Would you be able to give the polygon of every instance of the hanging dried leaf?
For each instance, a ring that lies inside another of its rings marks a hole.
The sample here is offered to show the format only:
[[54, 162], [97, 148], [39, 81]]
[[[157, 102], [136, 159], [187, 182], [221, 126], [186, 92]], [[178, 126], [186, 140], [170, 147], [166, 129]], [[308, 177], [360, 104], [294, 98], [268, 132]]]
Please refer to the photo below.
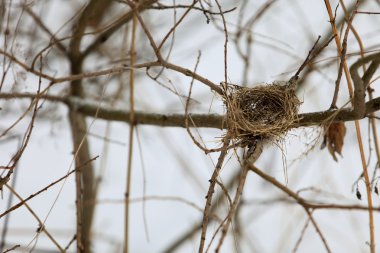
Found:
[[358, 188], [356, 190], [356, 196], [360, 201], [361, 199], [361, 194]]
[[346, 128], [344, 124], [344, 122], [336, 122], [338, 123], [333, 123], [327, 128], [325, 128], [324, 139], [323, 143], [321, 147], [322, 148], [326, 147], [327, 146], [329, 152], [335, 161], [337, 161], [337, 158], [336, 153], [337, 153], [342, 156], [342, 150], [344, 142], [344, 138], [346, 133]]

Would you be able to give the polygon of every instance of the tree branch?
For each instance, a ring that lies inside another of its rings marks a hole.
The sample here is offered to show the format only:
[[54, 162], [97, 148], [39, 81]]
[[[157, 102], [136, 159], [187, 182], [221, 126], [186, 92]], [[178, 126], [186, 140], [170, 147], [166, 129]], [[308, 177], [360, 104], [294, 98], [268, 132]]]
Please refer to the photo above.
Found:
[[[357, 116], [351, 108], [339, 109], [331, 109], [324, 111], [298, 114], [299, 121], [294, 123], [293, 128], [313, 126], [318, 126], [327, 120], [333, 120], [331, 122], [352, 121], [364, 118], [368, 114], [380, 110], [380, 97], [378, 97], [365, 103], [365, 115], [360, 117]], [[99, 107], [99, 103], [86, 101], [75, 97], [64, 97], [49, 95], [40, 95], [41, 98], [51, 101], [65, 103], [71, 108], [84, 115], [93, 117], [97, 112], [97, 118], [105, 120], [124, 122], [129, 123], [129, 111], [127, 110], [117, 109], [106, 106]], [[163, 127], [186, 127], [186, 114], [164, 114], [135, 111], [135, 123], [142, 125], [153, 125]], [[224, 122], [225, 117], [223, 115], [215, 114], [190, 114], [191, 117], [195, 124], [195, 127], [204, 128], [226, 129], [226, 125]], [[33, 98], [37, 96], [36, 94], [24, 93], [0, 93], [0, 99]]]
[[[334, 122], [359, 120], [365, 117], [369, 113], [380, 110], [380, 96], [370, 101], [365, 104], [365, 116], [357, 115], [351, 108], [341, 109], [333, 109], [322, 111], [309, 113], [299, 114], [299, 121], [294, 123], [293, 128], [312, 126], [317, 126], [330, 119]], [[129, 111], [125, 110], [109, 108], [110, 107], [99, 107], [99, 103], [92, 103], [86, 102], [73, 98], [69, 98], [66, 102], [69, 106], [74, 108], [78, 112], [88, 116], [94, 116], [97, 111], [98, 111], [97, 117], [106, 120], [129, 122]], [[183, 114], [164, 114], [140, 112], [136, 111], [135, 114], [135, 123], [140, 124], [155, 125], [165, 127], [186, 127], [185, 121], [187, 117]], [[223, 115], [211, 114], [190, 114], [194, 122], [196, 127], [224, 129], [226, 128], [226, 124], [224, 122], [225, 117]]]

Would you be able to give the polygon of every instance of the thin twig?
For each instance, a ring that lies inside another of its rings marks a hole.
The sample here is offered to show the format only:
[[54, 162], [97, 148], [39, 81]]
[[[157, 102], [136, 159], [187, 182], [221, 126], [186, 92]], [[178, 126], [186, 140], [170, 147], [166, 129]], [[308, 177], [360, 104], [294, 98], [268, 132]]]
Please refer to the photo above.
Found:
[[262, 178], [266, 181], [270, 183], [278, 188], [287, 194], [291, 197], [304, 208], [305, 211], [308, 215], [311, 220], [325, 247], [328, 252], [332, 252], [331, 251], [324, 237], [316, 223], [312, 217], [310, 209], [315, 209], [313, 205], [306, 202], [303, 198], [299, 197], [296, 193], [292, 191], [287, 187], [279, 182], [274, 178], [268, 175], [253, 165], [249, 164], [248, 165], [249, 169]]
[[347, 41], [349, 32], [351, 28], [352, 22], [355, 15], [354, 16], [354, 12], [349, 18], [347, 23], [347, 27], [345, 32], [342, 46], [342, 50], [340, 54], [340, 62], [338, 72], [338, 76], [335, 82], [335, 88], [333, 97], [330, 108], [337, 108], [336, 104], [337, 102], [340, 84], [343, 71], [344, 62], [346, 61], [347, 47]]
[[238, 188], [237, 188], [235, 196], [231, 205], [230, 206], [228, 214], [226, 217], [226, 221], [222, 228], [222, 234], [220, 238], [219, 242], [215, 251], [216, 253], [219, 252], [226, 236], [230, 225], [236, 212], [238, 204], [239, 204], [241, 196], [243, 191], [247, 176], [249, 170], [245, 165], [242, 169], [241, 175], [239, 181]]
[[[254, 164], [258, 159], [262, 153], [264, 145], [263, 141], [259, 141], [254, 144], [255, 146], [251, 148], [249, 154], [245, 154], [244, 160], [245, 161], [241, 162], [242, 170], [235, 196], [225, 220], [222, 224], [222, 233], [215, 251], [216, 253], [219, 252], [227, 234], [230, 225], [237, 210], [246, 180], [249, 169], [248, 164]], [[240, 163], [240, 158], [239, 161]]]
[[[10, 215], [9, 215], [5, 217], [5, 218], [2, 225], [3, 225], [1, 233], [0, 242], [0, 252], [3, 252], [4, 250], [6, 239], [9, 227], [9, 225]], [[11, 185], [11, 189], [15, 188], [16, 183], [17, 179], [17, 175], [19, 170], [18, 168], [18, 164], [17, 163], [14, 167], [13, 179]], [[13, 194], [9, 194], [8, 200], [6, 205], [7, 205], [6, 209], [8, 209], [11, 207], [13, 200]], [[21, 136], [17, 136], [19, 137], [16, 137], [18, 141], [18, 149], [22, 148], [21, 147]], [[4, 185], [7, 186], [7, 184]]]
[[[30, 104], [30, 107], [24, 112], [24, 116], [29, 109], [33, 108], [32, 117], [22, 141], [21, 147], [11, 159], [12, 164], [8, 167], [13, 168], [8, 170], [7, 174], [3, 177], [0, 176], [0, 191], [1, 191], [4, 184], [8, 182], [10, 178], [13, 173], [13, 171], [21, 158], [26, 149], [28, 145], [34, 128], [34, 124], [37, 116], [39, 101], [39, 94], [41, 91], [41, 82], [42, 82], [41, 78], [39, 78], [37, 91], [37, 95]], [[42, 70], [42, 64], [41, 62], [41, 66], [40, 70]]]
[[174, 25], [164, 37], [160, 44], [159, 43], [158, 49], [161, 50], [166, 41], [169, 37], [171, 34], [175, 32], [175, 30], [184, 19], [190, 12], [192, 10], [194, 6], [198, 1], [199, 0], [194, 0], [192, 4], [189, 6], [181, 17]]
[[312, 213], [309, 209], [305, 208], [304, 208], [310, 219], [317, 233], [321, 239], [325, 248], [328, 253], [330, 253], [332, 252], [329, 246], [328, 245], [327, 241], [320, 229], [313, 216], [312, 217]]
[[137, 10], [137, 8], [136, 4], [131, 1], [127, 1], [127, 2], [134, 12], [137, 17], [142, 28], [147, 37], [160, 65], [164, 67], [168, 68], [183, 74], [187, 76], [190, 76], [210, 87], [211, 89], [220, 94], [223, 94], [221, 88], [207, 79], [185, 68], [172, 64], [169, 62], [165, 61], [160, 52], [160, 48], [157, 45], [152, 35], [143, 20], [141, 16]]
[[355, 11], [356, 14], [366, 14], [370, 15], [374, 14], [378, 15], [376, 14], [380, 14], [380, 12], [365, 11]]
[[[193, 86], [194, 82], [194, 78], [192, 78], [189, 89], [189, 92], [186, 100], [185, 109], [185, 122], [186, 130], [192, 140], [194, 144], [207, 154], [213, 151], [211, 150], [210, 150], [205, 147], [195, 139], [189, 128], [189, 119], [191, 120], [192, 124], [193, 127], [197, 128], [197, 127], [191, 116], [188, 113], [191, 96]], [[194, 69], [194, 73], [196, 73], [198, 65], [200, 60], [201, 54], [201, 52], [199, 51], [196, 63]]]
[[[228, 81], [228, 43], [228, 34], [226, 21], [223, 13], [222, 8], [218, 0], [214, 0], [217, 5], [218, 9], [219, 9], [222, 20], [224, 33], [225, 40], [224, 43], [224, 82], [227, 83]], [[226, 90], [225, 91], [226, 93]]]
[[6, 184], [7, 189], [20, 200], [20, 203], [23, 202], [23, 204], [37, 221], [41, 232], [44, 232], [46, 235], [57, 248], [61, 253], [64, 253], [65, 251], [59, 244], [55, 238], [49, 233], [44, 224], [44, 223], [31, 208], [25, 200], [15, 191], [13, 187]]
[[[171, 243], [169, 247], [165, 248], [167, 249], [161, 252], [169, 253], [173, 252], [182, 244], [197, 232], [201, 227], [203, 221], [199, 222], [201, 223], [196, 224], [193, 226], [176, 240]], [[222, 199], [225, 195], [225, 191], [223, 189], [223, 192], [219, 192], [215, 198], [212, 204], [210, 213], [213, 213], [219, 206], [219, 204]], [[232, 188], [239, 177], [241, 172], [237, 172], [239, 173], [234, 174], [225, 185], [226, 185], [225, 188], [228, 189]], [[210, 216], [215, 218], [215, 214]], [[222, 220], [220, 219], [215, 219], [218, 220]]]
[[301, 72], [316, 56], [312, 57], [314, 58], [311, 57], [314, 52], [315, 49], [321, 37], [322, 36], [318, 36], [317, 40], [316, 40], [308, 54], [306, 58], [297, 71], [294, 75], [294, 77], [298, 79], [298, 77]]
[[[28, 72], [45, 79], [50, 81], [51, 85], [71, 81], [75, 81], [98, 77], [108, 75], [119, 74], [131, 70], [130, 66], [113, 67], [108, 69], [97, 71], [92, 72], [76, 73], [71, 73], [71, 75], [62, 77], [55, 78], [51, 76], [44, 73], [34, 70], [26, 64], [21, 61], [14, 56], [0, 49], [0, 54], [2, 54], [9, 58], [11, 61], [17, 64], [21, 67]], [[164, 67], [180, 73], [186, 76], [192, 77], [204, 84], [208, 86], [214, 91], [219, 94], [222, 94], [222, 91], [220, 87], [206, 78], [197, 74], [186, 68], [184, 68], [166, 61], [161, 56], [161, 60], [159, 61], [148, 62], [134, 65], [135, 69], [143, 68], [156, 67]]]
[[[369, 213], [368, 211], [369, 219], [370, 248], [371, 253], [375, 253], [375, 242], [374, 221], [372, 207], [373, 207], [372, 200], [372, 196], [369, 176], [368, 174], [366, 162], [362, 140], [361, 136], [360, 125], [356, 119], [355, 124], [356, 132], [359, 148], [362, 165], [363, 173], [365, 181], [367, 196], [367, 200], [369, 208]], [[364, 101], [364, 96], [365, 94], [363, 85], [363, 81], [358, 79], [357, 76], [350, 76], [350, 72], [347, 65], [346, 61], [343, 57], [343, 66], [349, 92], [350, 97], [354, 97], [353, 106], [356, 113], [360, 115], [365, 113]], [[340, 37], [339, 37], [332, 12], [331, 7], [329, 0], [325, 0], [326, 9], [328, 13], [335, 38], [336, 43], [339, 55], [342, 51]], [[351, 78], [354, 82], [355, 88], [355, 93], [353, 90]], [[355, 10], [358, 7], [359, 1], [356, 1]]]
[[[133, 11], [130, 11], [125, 14], [111, 23], [105, 30], [101, 32], [95, 40], [83, 51], [82, 56], [82, 57], [86, 57], [87, 56], [93, 52], [103, 43], [110, 37], [120, 29], [127, 23], [133, 19]], [[139, 1], [139, 6], [138, 4], [137, 9], [140, 13], [144, 11], [157, 1], [158, 0], [141, 0], [143, 1]]]
[[218, 161], [216, 165], [213, 173], [210, 180], [209, 179], [210, 184], [207, 195], [206, 196], [206, 203], [204, 209], [202, 224], [201, 229], [201, 235], [199, 248], [198, 252], [203, 253], [204, 246], [206, 238], [206, 234], [208, 226], [209, 216], [210, 215], [212, 199], [214, 192], [217, 177], [218, 177], [223, 164], [223, 162], [227, 154], [227, 149], [229, 145], [231, 139], [227, 136], [225, 136], [223, 142], [223, 148], [219, 156]]
[[[130, 73], [129, 77], [130, 89], [130, 100], [129, 98], [130, 110], [129, 119], [131, 123], [129, 130], [129, 136], [128, 159], [127, 170], [126, 185], [126, 189], [125, 196], [126, 200], [125, 205], [125, 224], [124, 230], [125, 228], [124, 241], [124, 253], [129, 253], [129, 223], [130, 219], [129, 214], [129, 203], [132, 180], [132, 168], [133, 146], [133, 140], [135, 123], [134, 102], [134, 81], [135, 77], [133, 68], [132, 68]], [[136, 15], [133, 15], [132, 26], [131, 46], [130, 53], [130, 62], [132, 67], [135, 63], [135, 52], [136, 34], [136, 30], [137, 20]]]
[[[311, 62], [308, 67], [304, 72], [304, 73], [300, 78], [299, 83], [303, 83], [309, 75], [310, 74], [315, 70], [319, 71], [317, 70], [315, 63], [317, 62], [313, 61], [315, 62]], [[334, 33], [330, 28], [330, 30], [325, 33], [327, 33], [326, 36], [322, 36], [326, 39], [322, 42], [322, 44], [326, 44], [324, 43], [331, 38], [335, 38]], [[336, 21], [336, 26], [339, 27], [345, 22], [345, 15], [344, 15], [337, 20]], [[347, 12], [350, 13], [351, 13], [356, 10], [356, 5], [357, 4], [353, 3], [347, 8]], [[364, 3], [364, 1], [362, 1], [358, 4]]]
[[47, 186], [33, 194], [32, 194], [27, 198], [15, 205], [10, 208], [4, 212], [0, 214], [0, 219], [9, 213], [20, 207], [33, 198], [37, 196], [43, 192], [47, 190], [56, 184], [60, 182], [75, 172], [81, 169], [86, 166], [90, 163], [98, 158], [100, 156], [95, 156], [95, 157], [91, 159], [85, 163], [77, 167], [71, 171], [66, 174], [66, 175], [51, 183]]
[[7, 253], [15, 250], [21, 246], [18, 244], [4, 251], [3, 253]]
[[76, 235], [75, 234], [72, 238], [67, 244], [65, 248], [66, 251], [69, 249], [72, 244], [73, 243], [74, 243], [76, 239]]
[[61, 42], [61, 41], [56, 38], [56, 37], [49, 29], [44, 23], [39, 16], [35, 13], [33, 11], [28, 5], [25, 5], [24, 8], [25, 11], [32, 17], [35, 22], [43, 31], [49, 35], [50, 39], [57, 47], [59, 49], [64, 53], [66, 53], [66, 48]]
[[[380, 146], [377, 131], [375, 116], [373, 112], [370, 112], [368, 116], [369, 121], [372, 129], [374, 143], [375, 145], [375, 150], [378, 163], [380, 160]], [[351, 23], [351, 30], [353, 33], [358, 43], [360, 50], [360, 55], [361, 59], [365, 59], [365, 49], [362, 41], [358, 33], [353, 25]], [[372, 79], [373, 71], [371, 75], [367, 74], [367, 79], [369, 83], [367, 84], [362, 84], [365, 85], [367, 89], [367, 93], [369, 94], [369, 100], [373, 100], [373, 94], [374, 90], [370, 87], [370, 83], [371, 85], [370, 79]], [[340, 4], [341, 4], [343, 9], [345, 12], [346, 16], [348, 16], [348, 13], [345, 6], [344, 1], [340, 0]], [[376, 175], [377, 168], [375, 168], [373, 178], [372, 176], [371, 182], [371, 186], [373, 186], [373, 183], [375, 179], [375, 173]], [[364, 63], [362, 66], [363, 68], [363, 72], [365, 73], [368, 71]], [[380, 57], [376, 57], [379, 59]], [[372, 82], [376, 80], [376, 79], [372, 81]], [[350, 71], [352, 71], [351, 68]]]
[[310, 222], [310, 218], [309, 216], [305, 223], [302, 229], [299, 237], [292, 251], [292, 253], [296, 253], [300, 244], [301, 244], [303, 238]]
[[[195, 10], [201, 11], [210, 15], [221, 15], [220, 12], [214, 12], [206, 9], [191, 5], [185, 5], [181, 4], [173, 5], [165, 5], [158, 2], [157, 3], [157, 4], [158, 5], [149, 7], [149, 9], [156, 10], [175, 9], [187, 9], [191, 8]], [[233, 7], [233, 8], [223, 11], [223, 14], [226, 14], [234, 11], [238, 8], [237, 7]]]

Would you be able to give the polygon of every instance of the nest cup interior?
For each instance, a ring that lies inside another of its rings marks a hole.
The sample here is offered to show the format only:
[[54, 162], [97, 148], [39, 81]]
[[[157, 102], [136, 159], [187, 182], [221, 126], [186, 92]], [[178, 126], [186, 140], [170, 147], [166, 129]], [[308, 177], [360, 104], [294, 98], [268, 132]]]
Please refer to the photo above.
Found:
[[227, 120], [228, 134], [242, 146], [247, 146], [256, 140], [262, 139], [277, 140], [283, 138], [284, 134], [290, 129], [292, 125], [297, 119], [300, 102], [295, 94], [294, 87], [289, 85], [282, 85], [274, 83], [273, 84], [257, 86], [252, 88], [240, 87], [228, 87], [230, 88], [225, 100], [227, 108]]

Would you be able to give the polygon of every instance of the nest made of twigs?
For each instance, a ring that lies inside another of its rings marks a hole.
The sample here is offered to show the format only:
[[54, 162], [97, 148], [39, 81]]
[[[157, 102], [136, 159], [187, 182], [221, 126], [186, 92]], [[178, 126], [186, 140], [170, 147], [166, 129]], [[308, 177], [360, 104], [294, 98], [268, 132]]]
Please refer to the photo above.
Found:
[[227, 121], [228, 135], [233, 139], [241, 146], [248, 146], [258, 140], [277, 140], [282, 139], [285, 133], [290, 129], [292, 125], [297, 119], [300, 102], [295, 93], [294, 85], [288, 85], [292, 83], [272, 83], [274, 84], [256, 86], [252, 88], [233, 86], [228, 87], [228, 93], [225, 97], [225, 101], [227, 108]]

